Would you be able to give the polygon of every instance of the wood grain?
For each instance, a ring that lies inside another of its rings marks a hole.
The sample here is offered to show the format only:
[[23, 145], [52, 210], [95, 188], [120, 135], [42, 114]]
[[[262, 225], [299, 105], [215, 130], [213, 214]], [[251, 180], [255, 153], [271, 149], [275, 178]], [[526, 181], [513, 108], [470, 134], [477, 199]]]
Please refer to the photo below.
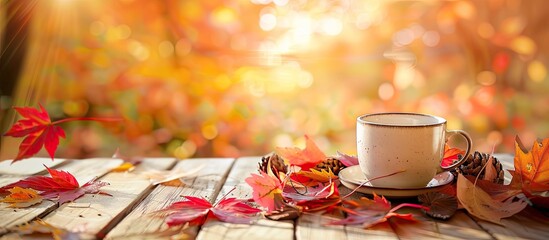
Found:
[[418, 209], [404, 209], [397, 211], [400, 213], [412, 213], [418, 221], [413, 222], [397, 219], [391, 219], [390, 222], [391, 226], [400, 239], [492, 239], [492, 236], [479, 227], [477, 223], [466, 214], [463, 212], [459, 211], [450, 219], [446, 221], [436, 220], [426, 216]]
[[112, 196], [86, 194], [72, 203], [63, 204], [56, 210], [46, 216], [43, 220], [48, 223], [54, 226], [70, 230], [79, 231], [81, 239], [91, 239], [104, 237], [106, 233], [115, 224], [136, 204], [147, 194], [152, 186], [148, 178], [140, 174], [139, 172], [149, 169], [163, 170], [171, 167], [176, 160], [167, 158], [156, 159], [146, 158], [136, 168], [134, 172], [110, 172], [99, 180], [107, 182], [111, 185], [102, 188], [102, 190], [112, 195]]
[[[7, 229], [27, 222], [38, 217], [42, 217], [49, 212], [58, 207], [54, 202], [45, 200], [41, 204], [27, 208], [20, 208], [16, 209], [7, 207], [9, 204], [0, 203], [0, 229], [0, 234], [5, 233]], [[74, 175], [77, 180], [81, 185], [96, 177], [101, 176], [108, 172], [113, 168], [121, 164], [123, 160], [115, 159], [103, 159], [95, 158], [97, 159], [78, 160], [74, 160], [59, 166], [59, 170], [67, 171]], [[1, 179], [18, 180], [11, 177], [5, 178], [3, 176]], [[33, 161], [31, 159], [26, 161]]]
[[[236, 224], [221, 222], [215, 219], [208, 219], [197, 236], [197, 240], [222, 240], [233, 239], [237, 240], [244, 239], [293, 239], [294, 227], [293, 221], [274, 221], [266, 219], [262, 219], [253, 225], [241, 224]], [[244, 179], [250, 176], [251, 173], [257, 173], [258, 163], [262, 157], [246, 157], [237, 159], [228, 176], [226, 181], [216, 199], [218, 201], [233, 189], [233, 191], [227, 196], [242, 199], [248, 199], [252, 198], [252, 188], [245, 183]]]
[[193, 179], [188, 181], [189, 185], [177, 187], [159, 185], [141, 202], [119, 223], [106, 236], [107, 239], [120, 239], [167, 238], [174, 235], [186, 236], [193, 239], [196, 236], [198, 228], [194, 227], [175, 227], [169, 228], [165, 222], [164, 218], [151, 213], [167, 207], [174, 202], [183, 200], [183, 196], [187, 195], [203, 197], [211, 201], [215, 199], [225, 179], [234, 160], [229, 158], [223, 158], [219, 159], [201, 159], [181, 160], [173, 169], [186, 169], [191, 170], [199, 167], [203, 167], [198, 176]]
[[479, 220], [478, 222], [481, 226], [495, 237], [499, 239], [549, 239], [549, 218], [537, 210], [531, 207], [527, 207], [525, 210], [511, 217], [503, 219], [501, 220], [502, 225], [498, 225], [488, 222]]

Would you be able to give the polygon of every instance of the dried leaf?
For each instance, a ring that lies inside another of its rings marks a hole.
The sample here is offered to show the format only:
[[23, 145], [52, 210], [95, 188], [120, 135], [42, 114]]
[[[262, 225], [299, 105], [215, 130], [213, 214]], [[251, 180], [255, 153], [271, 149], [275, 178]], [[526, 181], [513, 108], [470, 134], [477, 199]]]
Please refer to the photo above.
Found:
[[37, 237], [32, 235], [39, 233], [42, 234], [51, 234], [51, 238], [56, 240], [79, 239], [79, 237], [77, 233], [65, 230], [66, 229], [58, 228], [41, 220], [39, 219], [29, 223], [28, 223], [9, 229], [24, 239], [31, 239]]
[[402, 207], [411, 207], [423, 209], [426, 208], [420, 205], [404, 203], [399, 205], [392, 209], [390, 204], [384, 197], [380, 197], [374, 193], [373, 199], [370, 199], [363, 197], [358, 200], [343, 200], [343, 206], [339, 208], [349, 215], [344, 219], [330, 222], [329, 224], [333, 225], [362, 224], [364, 228], [368, 228], [380, 223], [387, 221], [389, 218], [394, 217], [407, 220], [416, 221], [412, 214], [400, 214], [395, 212]]
[[504, 218], [509, 217], [521, 211], [526, 207], [527, 203], [521, 200], [513, 201], [513, 198], [509, 198], [504, 201], [495, 200], [487, 193], [479, 187], [478, 187], [461, 174], [459, 173], [457, 183], [457, 196], [459, 201], [467, 210], [471, 214], [481, 219], [498, 224], [500, 224], [501, 219]]
[[114, 172], [130, 172], [134, 170], [135, 169], [135, 165], [129, 162], [125, 162], [123, 163], [117, 167], [112, 169], [111, 171]]
[[356, 156], [351, 156], [344, 153], [342, 153], [338, 151], [336, 156], [335, 158], [337, 159], [347, 167], [353, 166], [359, 164], [358, 159]]
[[42, 202], [43, 197], [38, 194], [38, 192], [33, 189], [29, 188], [23, 188], [16, 186], [16, 187], [9, 189], [10, 194], [0, 201], [1, 202], [7, 203], [11, 204], [7, 207], [19, 208], [23, 208], [31, 206]]
[[161, 213], [165, 212], [168, 216], [166, 222], [170, 226], [182, 225], [186, 223], [195, 224], [202, 224], [210, 212], [221, 221], [233, 223], [252, 223], [257, 217], [261, 210], [250, 206], [243, 201], [233, 198], [224, 198], [214, 205], [211, 205], [210, 202], [205, 199], [191, 196], [185, 196], [186, 200], [173, 203], [172, 205], [165, 209], [157, 211]]
[[178, 187], [183, 186], [186, 184], [179, 179], [175, 179], [173, 180], [172, 180], [160, 183], [161, 185], [165, 186]]
[[423, 203], [423, 206], [427, 207], [429, 210], [424, 209], [423, 211], [429, 216], [435, 218], [444, 220], [448, 219], [454, 215], [457, 209], [458, 205], [457, 198], [454, 196], [449, 195], [438, 192], [430, 192], [418, 196], [418, 200]]
[[65, 171], [51, 169], [45, 166], [51, 177], [41, 176], [32, 176], [0, 188], [0, 193], [4, 192], [13, 187], [31, 188], [40, 192], [40, 195], [47, 199], [53, 199], [57, 198], [57, 202], [61, 204], [69, 201], [73, 201], [78, 198], [87, 193], [102, 193], [98, 190], [104, 186], [108, 185], [108, 183], [97, 181], [94, 179], [85, 184], [81, 187], [73, 175]]
[[282, 209], [273, 211], [271, 213], [265, 214], [265, 217], [271, 220], [276, 220], [274, 221], [283, 220], [292, 220], [296, 219], [300, 216], [301, 212], [297, 208], [290, 206], [285, 205]]
[[203, 165], [197, 167], [190, 170], [177, 169], [169, 171], [153, 170], [149, 170], [142, 173], [144, 175], [149, 178], [153, 185], [157, 185], [163, 183], [170, 182], [176, 180], [172, 184], [178, 181], [184, 183], [185, 180], [190, 179], [196, 178], [200, 172], [204, 167]]
[[284, 200], [282, 196], [282, 186], [280, 182], [277, 178], [270, 176], [262, 171], [261, 175], [255, 174], [251, 174], [251, 176], [245, 179], [246, 183], [252, 188], [253, 192], [253, 197], [254, 201], [263, 207], [267, 208], [268, 212], [272, 212], [281, 208], [285, 205]]
[[515, 156], [514, 161], [515, 173], [513, 177], [513, 184], [519, 185], [524, 191], [534, 193], [539, 192], [549, 191], [549, 153], [548, 149], [549, 143], [549, 137], [540, 142], [536, 140], [530, 152], [526, 150], [518, 136], [517, 135], [515, 143]]
[[487, 162], [485, 167], [483, 180], [491, 181], [495, 180], [498, 176], [497, 170], [496, 169], [493, 164], [494, 160], [493, 156], [491, 154], [490, 157]]
[[503, 201], [511, 197], [514, 197], [523, 192], [522, 190], [515, 188], [510, 185], [505, 185], [492, 182], [494, 181], [489, 180], [477, 179], [473, 176], [463, 176], [471, 182], [474, 182], [476, 186], [480, 188], [489, 195], [495, 200]]
[[293, 165], [298, 166], [303, 170], [308, 170], [315, 166], [326, 158], [325, 154], [321, 151], [313, 141], [305, 134], [306, 143], [306, 147], [302, 150], [298, 148], [292, 147], [277, 147], [276, 152], [279, 156], [288, 161], [289, 165]]
[[330, 197], [334, 195], [339, 198], [339, 192], [335, 182], [331, 182], [327, 184], [319, 183], [314, 187], [305, 187], [304, 189], [300, 190], [290, 186], [286, 185], [282, 194], [284, 198], [290, 199], [295, 202], [303, 202], [315, 200], [320, 199], [325, 199]]

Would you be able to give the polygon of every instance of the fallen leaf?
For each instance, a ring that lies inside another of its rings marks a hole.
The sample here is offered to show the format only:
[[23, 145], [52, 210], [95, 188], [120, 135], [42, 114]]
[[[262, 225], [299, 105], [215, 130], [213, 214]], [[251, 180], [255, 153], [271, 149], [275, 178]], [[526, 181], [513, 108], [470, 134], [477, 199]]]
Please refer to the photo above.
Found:
[[114, 172], [131, 172], [134, 168], [135, 170], [135, 165], [129, 162], [125, 162], [123, 163], [117, 167], [112, 169], [111, 171]]
[[42, 234], [51, 234], [51, 238], [58, 240], [80, 239], [77, 232], [68, 231], [68, 230], [56, 227], [38, 218], [37, 220], [27, 223], [18, 226], [10, 229], [13, 232], [17, 234], [20, 238], [25, 239], [33, 239], [38, 237], [33, 235], [38, 233]]
[[220, 220], [224, 222], [235, 223], [242, 223], [251, 224], [257, 217], [261, 210], [250, 206], [243, 201], [233, 198], [224, 198], [214, 205], [205, 199], [191, 196], [185, 196], [185, 200], [173, 203], [172, 205], [165, 209], [157, 211], [161, 213], [167, 213], [166, 223], [170, 226], [175, 226], [187, 223], [202, 225], [209, 213], [211, 213]]
[[527, 203], [521, 200], [514, 201], [514, 198], [507, 198], [505, 201], [495, 200], [487, 193], [479, 187], [478, 187], [461, 174], [459, 173], [457, 183], [457, 197], [459, 201], [467, 210], [472, 215], [481, 219], [498, 224], [501, 224], [501, 219], [504, 218], [509, 217], [521, 211], [526, 207]]
[[511, 197], [514, 197], [523, 192], [520, 188], [516, 188], [511, 185], [506, 185], [495, 183], [491, 180], [477, 179], [473, 176], [463, 176], [471, 182], [474, 182], [476, 187], [480, 188], [489, 195], [495, 200], [503, 201]]
[[78, 118], [71, 118], [63, 119], [58, 121], [52, 122], [48, 113], [41, 104], [40, 106], [39, 104], [40, 110], [29, 107], [14, 107], [14, 109], [24, 118], [17, 121], [3, 136], [20, 137], [25, 137], [20, 145], [18, 154], [12, 163], [32, 156], [39, 152], [44, 146], [52, 160], [59, 144], [59, 138], [65, 138], [65, 133], [63, 129], [55, 124], [71, 121], [80, 120], [105, 121], [103, 122], [120, 121], [120, 119], [114, 118], [87, 118], [82, 117]]
[[313, 141], [305, 134], [306, 146], [303, 150], [295, 147], [276, 147], [276, 153], [286, 161], [288, 161], [288, 164], [292, 166], [299, 166], [301, 170], [308, 170], [315, 166], [326, 158], [325, 154], [321, 151]]
[[344, 153], [342, 153], [338, 151], [336, 156], [335, 158], [337, 159], [347, 167], [353, 166], [359, 164], [358, 159], [356, 156], [351, 156]]
[[18, 208], [23, 208], [31, 206], [42, 202], [43, 197], [38, 194], [38, 192], [33, 189], [29, 188], [23, 188], [16, 186], [7, 190], [11, 193], [3, 199], [0, 200], [0, 202], [9, 203], [9, 207]]
[[541, 141], [542, 142], [536, 141], [533, 145], [531, 151], [526, 150], [519, 137], [517, 136], [515, 140], [515, 154], [514, 163], [515, 171], [513, 177], [513, 184], [519, 185], [523, 190], [523, 191], [531, 193], [549, 191], [549, 153], [548, 149], [549, 143], [549, 137]]
[[279, 221], [280, 220], [292, 220], [297, 219], [300, 215], [301, 214], [300, 210], [295, 207], [285, 205], [282, 209], [273, 211], [271, 213], [265, 214], [265, 217], [271, 220]]
[[333, 195], [339, 197], [339, 192], [335, 182], [331, 182], [327, 184], [320, 183], [313, 187], [306, 187], [301, 190], [288, 185], [285, 186], [283, 190], [282, 196], [287, 199], [290, 199], [295, 202], [303, 202], [326, 198], [328, 198]]
[[394, 217], [412, 221], [416, 221], [412, 214], [404, 214], [396, 213], [397, 210], [403, 207], [412, 207], [421, 209], [425, 209], [426, 207], [416, 204], [404, 203], [392, 208], [390, 202], [374, 193], [373, 199], [370, 199], [363, 197], [357, 200], [343, 200], [343, 206], [340, 207], [341, 210], [347, 213], [347, 217], [344, 219], [333, 221], [328, 224], [333, 225], [351, 225], [362, 224], [363, 228], [368, 228], [380, 223], [387, 221], [389, 218]]
[[422, 205], [428, 208], [428, 210], [424, 209], [423, 210], [427, 215], [436, 218], [445, 220], [448, 219], [454, 215], [458, 207], [457, 197], [445, 194], [438, 192], [430, 192], [418, 196], [418, 200], [423, 203]]
[[165, 182], [167, 186], [173, 186], [179, 184], [178, 181], [183, 184], [185, 180], [193, 179], [197, 177], [200, 172], [204, 167], [204, 164], [190, 170], [176, 169], [169, 171], [153, 170], [149, 170], [142, 173], [144, 176], [148, 177], [153, 185], [163, 184], [163, 186]]
[[112, 157], [113, 158], [121, 159], [125, 162], [124, 163], [117, 167], [111, 170], [114, 172], [130, 172], [134, 170], [136, 165], [138, 165], [143, 161], [143, 157], [129, 157], [123, 156], [120, 152], [119, 148], [118, 147]]
[[443, 159], [441, 163], [442, 166], [449, 166], [453, 164], [455, 160], [458, 160], [459, 155], [464, 155], [465, 151], [461, 150], [457, 148], [451, 148], [446, 142], [445, 147], [445, 149]]
[[[339, 178], [330, 170], [326, 171], [325, 169], [319, 170], [317, 170], [313, 168], [312, 168], [307, 171], [300, 171], [295, 174], [306, 178], [306, 179], [297, 180], [303, 183], [308, 180], [309, 180], [317, 182], [325, 183], [333, 181]], [[297, 178], [292, 178], [295, 179]]]
[[9, 189], [14, 187], [31, 188], [40, 192], [40, 195], [47, 199], [53, 200], [57, 198], [57, 202], [61, 204], [69, 201], [73, 201], [83, 195], [88, 193], [92, 194], [99, 193], [109, 195], [102, 192], [98, 189], [109, 184], [105, 182], [97, 181], [94, 179], [88, 182], [81, 187], [73, 175], [68, 172], [60, 170], [51, 169], [45, 166], [51, 177], [43, 176], [32, 176], [0, 188], [0, 193], [5, 192]]
[[497, 170], [496, 169], [493, 164], [494, 160], [494, 158], [491, 154], [485, 166], [483, 167], [485, 167], [483, 180], [492, 181], [494, 181], [498, 176]]
[[267, 208], [268, 212], [271, 212], [280, 209], [285, 205], [282, 193], [283, 192], [281, 183], [278, 179], [263, 172], [260, 175], [256, 174], [251, 174], [251, 176], [245, 179], [245, 182], [252, 188], [253, 192], [253, 198], [256, 203], [263, 207]]

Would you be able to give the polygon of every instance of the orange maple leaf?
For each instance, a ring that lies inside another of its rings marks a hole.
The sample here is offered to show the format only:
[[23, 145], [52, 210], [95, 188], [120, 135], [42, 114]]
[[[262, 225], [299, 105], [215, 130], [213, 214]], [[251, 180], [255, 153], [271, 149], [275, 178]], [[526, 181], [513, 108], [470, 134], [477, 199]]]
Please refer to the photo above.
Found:
[[298, 166], [303, 170], [308, 170], [316, 165], [322, 161], [326, 159], [326, 156], [310, 138], [305, 134], [306, 146], [303, 150], [295, 147], [277, 147], [275, 152], [291, 165]]
[[526, 150], [519, 137], [517, 136], [515, 140], [515, 153], [514, 164], [515, 170], [513, 173], [513, 184], [516, 184], [521, 187], [524, 191], [531, 192], [541, 192], [549, 190], [549, 137], [541, 141], [542, 142], [536, 141], [533, 145], [531, 151]]
[[302, 176], [311, 180], [318, 182], [324, 183], [329, 182], [333, 180], [337, 180], [338, 178], [329, 168], [327, 172], [325, 169], [317, 170], [313, 168], [312, 168], [308, 170], [310, 171], [301, 171], [297, 173], [297, 175]]
[[465, 151], [457, 148], [451, 148], [446, 142], [445, 146], [443, 159], [441, 165], [444, 166], [449, 166], [453, 164], [454, 162], [454, 160], [458, 160], [458, 156], [460, 155], [464, 155]]
[[43, 198], [36, 190], [29, 188], [23, 188], [16, 186], [7, 190], [11, 193], [3, 199], [0, 200], [0, 202], [9, 203], [9, 207], [18, 208], [23, 208], [31, 206], [42, 202]]

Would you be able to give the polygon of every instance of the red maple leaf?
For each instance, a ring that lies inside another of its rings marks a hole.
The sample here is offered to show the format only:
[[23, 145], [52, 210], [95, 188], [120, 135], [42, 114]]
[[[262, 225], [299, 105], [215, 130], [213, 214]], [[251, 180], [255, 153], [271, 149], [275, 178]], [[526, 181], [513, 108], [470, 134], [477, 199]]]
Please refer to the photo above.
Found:
[[397, 210], [403, 207], [410, 207], [426, 209], [429, 208], [416, 204], [403, 203], [391, 209], [391, 203], [383, 197], [379, 197], [378, 195], [374, 194], [373, 200], [363, 197], [358, 200], [343, 200], [343, 206], [339, 208], [348, 214], [347, 218], [330, 222], [331, 225], [363, 224], [364, 229], [386, 221], [391, 217], [395, 217], [407, 220], [415, 220], [412, 214], [404, 214], [396, 213]]
[[168, 216], [166, 222], [169, 226], [174, 226], [186, 223], [197, 224], [202, 224], [208, 215], [211, 213], [220, 220], [224, 222], [235, 223], [246, 223], [248, 224], [254, 221], [257, 217], [260, 210], [249, 205], [242, 201], [235, 198], [224, 198], [214, 205], [212, 205], [207, 199], [191, 196], [185, 196], [186, 200], [173, 203], [173, 204], [165, 209], [158, 211], [161, 212], [167, 212]]
[[24, 118], [17, 121], [3, 136], [20, 137], [25, 137], [23, 141], [20, 145], [18, 154], [12, 163], [22, 159], [31, 157], [40, 151], [44, 146], [52, 160], [59, 144], [59, 138], [65, 138], [65, 133], [63, 129], [56, 125], [65, 122], [79, 120], [87, 120], [108, 122], [115, 121], [120, 121], [120, 119], [114, 118], [87, 118], [89, 117], [71, 118], [63, 119], [58, 121], [52, 122], [48, 113], [41, 104], [40, 106], [40, 110], [29, 107], [14, 107], [14, 109]]
[[322, 161], [326, 159], [326, 156], [310, 138], [305, 134], [306, 146], [303, 150], [295, 147], [276, 147], [276, 153], [284, 159], [288, 161], [289, 165], [298, 166], [303, 170], [308, 170], [316, 165]]
[[261, 172], [261, 175], [253, 174], [249, 177], [245, 179], [246, 183], [252, 188], [253, 192], [253, 197], [254, 201], [263, 207], [267, 208], [268, 212], [274, 211], [280, 209], [285, 205], [284, 200], [282, 196], [282, 185], [278, 179], [263, 172]]
[[51, 169], [45, 166], [51, 177], [43, 176], [32, 176], [27, 178], [0, 188], [0, 195], [13, 187], [30, 188], [40, 192], [40, 195], [47, 199], [53, 199], [57, 198], [57, 202], [61, 204], [66, 202], [73, 201], [87, 193], [93, 194], [98, 193], [106, 195], [110, 195], [109, 194], [102, 192], [98, 189], [109, 184], [105, 182], [97, 181], [94, 179], [88, 182], [81, 187], [73, 175], [68, 172], [59, 170]]
[[344, 153], [342, 153], [338, 151], [336, 156], [336, 160], [337, 159], [347, 167], [353, 166], [359, 164], [358, 159], [356, 156], [351, 156]]
[[461, 150], [457, 148], [452, 148], [447, 144], [445, 144], [445, 149], [443, 159], [441, 163], [442, 166], [449, 166], [453, 164], [455, 160], [458, 160], [459, 155], [464, 155], [465, 151]]
[[301, 207], [303, 211], [312, 212], [322, 210], [328, 210], [334, 209], [335, 205], [341, 203], [341, 198], [337, 186], [335, 182], [331, 182], [326, 184], [322, 183], [317, 183], [317, 185], [313, 187], [305, 186], [299, 189], [293, 186], [288, 186], [291, 184], [287, 184], [284, 189], [283, 195], [286, 199], [290, 200], [297, 205]]

